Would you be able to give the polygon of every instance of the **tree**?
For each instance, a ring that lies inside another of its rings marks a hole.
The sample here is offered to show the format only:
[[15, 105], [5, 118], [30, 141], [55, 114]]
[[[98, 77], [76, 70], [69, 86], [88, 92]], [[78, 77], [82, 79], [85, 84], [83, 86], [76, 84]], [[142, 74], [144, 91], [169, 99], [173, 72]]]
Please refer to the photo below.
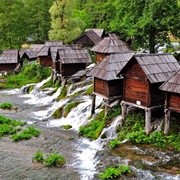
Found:
[[24, 13], [24, 5], [22, 0], [10, 0], [6, 1], [4, 0], [0, 0], [0, 44], [0, 49], [11, 48], [19, 48], [21, 44], [26, 38], [26, 23]]
[[50, 15], [49, 10], [53, 3], [53, 0], [27, 0], [23, 3], [25, 4], [26, 14], [27, 19], [26, 19], [28, 26], [27, 33], [28, 31], [28, 38], [33, 41], [39, 42], [43, 42], [46, 40], [48, 40], [48, 31], [49, 31], [51, 26], [50, 21]]
[[49, 39], [54, 40], [61, 40], [65, 43], [69, 42], [76, 38], [81, 33], [83, 28], [84, 28], [84, 24], [82, 20], [80, 18], [76, 18], [72, 17], [72, 12], [74, 4], [74, 1], [70, 0], [55, 0], [52, 6], [49, 11], [51, 15], [51, 28], [49, 32]]
[[119, 32], [123, 37], [128, 38], [133, 37], [133, 45], [136, 47], [148, 48], [150, 52], [153, 53], [156, 51], [156, 45], [169, 42], [168, 34], [171, 33], [176, 36], [180, 38], [180, 8], [178, 4], [178, 0], [120, 0], [116, 0], [115, 2], [116, 12], [116, 16], [111, 23], [111, 30]]

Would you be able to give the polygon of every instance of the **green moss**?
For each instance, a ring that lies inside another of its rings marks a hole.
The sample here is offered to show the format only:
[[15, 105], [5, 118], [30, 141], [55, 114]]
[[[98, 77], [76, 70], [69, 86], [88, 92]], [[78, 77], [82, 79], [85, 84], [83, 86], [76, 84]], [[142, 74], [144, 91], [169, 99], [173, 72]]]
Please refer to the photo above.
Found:
[[63, 111], [64, 106], [63, 106], [59, 108], [53, 113], [52, 117], [54, 118], [58, 118], [62, 117]]
[[65, 106], [64, 117], [67, 117], [68, 113], [74, 108], [78, 106], [80, 103], [81, 102], [72, 102], [68, 104], [67, 104], [66, 108]]
[[93, 86], [91, 86], [85, 91], [84, 95], [91, 95], [93, 91]]
[[64, 86], [66, 87], [63, 87], [60, 94], [57, 98], [56, 100], [59, 101], [65, 98], [67, 93], [68, 87], [69, 86]]
[[72, 128], [72, 126], [70, 125], [65, 125], [64, 124], [63, 129], [67, 130]]
[[9, 103], [5, 102], [1, 104], [0, 103], [0, 108], [5, 109], [11, 109], [13, 105], [11, 104], [13, 103]]

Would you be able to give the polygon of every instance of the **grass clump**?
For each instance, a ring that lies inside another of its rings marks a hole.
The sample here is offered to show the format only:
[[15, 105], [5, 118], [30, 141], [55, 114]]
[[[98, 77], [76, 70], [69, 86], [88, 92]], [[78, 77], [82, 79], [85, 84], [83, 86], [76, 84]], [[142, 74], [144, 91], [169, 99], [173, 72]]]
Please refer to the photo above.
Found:
[[84, 95], [91, 95], [93, 91], [93, 86], [91, 86], [85, 91]]
[[58, 167], [64, 165], [66, 162], [65, 157], [61, 155], [57, 154], [53, 149], [52, 153], [48, 154], [46, 154], [46, 158], [44, 158], [44, 156], [43, 151], [42, 153], [39, 149], [34, 155], [32, 159], [32, 162], [37, 161], [35, 162], [43, 163], [44, 165], [49, 167], [50, 166], [54, 166]]
[[119, 175], [133, 175], [130, 173], [132, 173], [129, 167], [129, 166], [124, 165], [120, 165], [116, 167], [110, 167], [106, 168], [104, 172], [100, 174], [99, 173], [99, 178], [102, 179], [108, 180], [109, 179], [115, 179], [119, 177], [121, 176]]
[[114, 140], [111, 140], [109, 143], [109, 147], [112, 149], [116, 147], [122, 143], [117, 139]]
[[9, 111], [12, 107], [13, 106], [12, 103], [9, 103], [5, 102], [1, 104], [0, 103], [0, 108], [5, 109], [9, 109]]
[[65, 98], [67, 93], [68, 87], [69, 86], [64, 86], [66, 87], [63, 87], [60, 94], [57, 98], [56, 100], [59, 101]]
[[40, 133], [40, 131], [32, 126], [29, 126], [28, 128], [24, 130], [20, 133], [19, 134], [15, 134], [11, 137], [14, 141], [18, 141], [32, 138], [34, 135], [34, 137], [38, 137]]
[[70, 125], [65, 125], [64, 124], [63, 129], [67, 130], [72, 128], [72, 126]]
[[52, 117], [54, 118], [58, 118], [62, 117], [63, 113], [63, 110], [64, 106], [63, 106], [59, 108], [53, 113]]

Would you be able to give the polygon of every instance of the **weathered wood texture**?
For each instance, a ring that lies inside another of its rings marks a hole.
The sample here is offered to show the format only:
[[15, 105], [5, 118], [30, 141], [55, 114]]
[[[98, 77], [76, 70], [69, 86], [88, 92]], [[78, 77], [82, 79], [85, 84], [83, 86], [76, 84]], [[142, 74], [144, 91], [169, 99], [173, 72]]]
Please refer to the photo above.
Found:
[[95, 78], [94, 79], [94, 92], [102, 95], [108, 98], [111, 97], [115, 96], [119, 96], [122, 95], [123, 91], [123, 80], [121, 79], [110, 81], [106, 81], [101, 79]]
[[40, 63], [41, 66], [47, 67], [52, 66], [52, 61], [51, 57], [47, 56], [43, 57], [43, 56], [39, 57], [38, 58], [38, 59]]
[[61, 63], [59, 64], [60, 68], [60, 73], [62, 77], [67, 77], [71, 76], [77, 72], [86, 68], [86, 63], [72, 64], [63, 64]]
[[180, 94], [170, 93], [169, 93], [168, 97], [168, 101], [167, 105], [169, 110], [176, 111], [180, 113]]
[[12, 71], [16, 68], [17, 64], [0, 64], [0, 71]]

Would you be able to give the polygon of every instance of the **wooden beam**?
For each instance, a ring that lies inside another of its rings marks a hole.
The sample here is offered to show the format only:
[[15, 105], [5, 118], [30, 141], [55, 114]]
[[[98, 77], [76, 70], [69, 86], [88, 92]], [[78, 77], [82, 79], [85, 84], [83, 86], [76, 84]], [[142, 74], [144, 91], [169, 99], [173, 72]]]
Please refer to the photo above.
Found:
[[146, 135], [149, 135], [151, 124], [151, 109], [150, 108], [146, 108], [145, 111], [145, 129]]
[[166, 109], [165, 110], [165, 119], [164, 124], [165, 122], [164, 129], [164, 135], [168, 135], [170, 123], [170, 110]]
[[122, 112], [122, 123], [126, 122], [125, 121], [125, 120], [127, 113], [127, 107], [128, 107], [126, 103], [123, 101], [121, 102]]
[[95, 112], [95, 107], [96, 95], [94, 94], [90, 95], [92, 96], [92, 101], [91, 114], [92, 116]]

